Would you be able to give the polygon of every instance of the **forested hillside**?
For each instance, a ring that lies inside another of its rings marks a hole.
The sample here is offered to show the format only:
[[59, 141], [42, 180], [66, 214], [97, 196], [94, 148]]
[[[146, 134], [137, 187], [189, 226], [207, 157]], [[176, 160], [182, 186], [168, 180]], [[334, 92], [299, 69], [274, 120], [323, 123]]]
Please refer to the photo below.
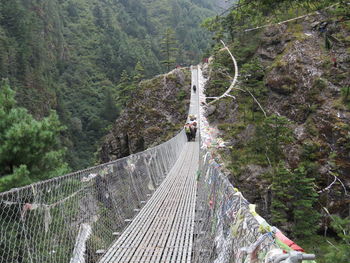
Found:
[[[48, 115], [51, 109], [56, 110], [61, 121], [67, 128], [61, 137], [63, 145], [68, 148], [67, 159], [72, 169], [87, 167], [94, 162], [94, 153], [101, 138], [126, 104], [132, 92], [136, 88], [140, 80], [167, 71], [166, 65], [172, 68], [178, 64], [182, 65], [197, 62], [209, 45], [207, 32], [200, 28], [200, 24], [203, 19], [214, 14], [215, 7], [210, 0], [159, 0], [155, 1], [139, 0], [26, 0], [2, 0], [0, 4], [0, 78], [7, 78], [11, 87], [16, 91], [16, 97], [19, 105], [28, 109], [35, 118], [40, 119]], [[164, 44], [167, 40], [169, 44], [168, 50]]]
[[231, 83], [234, 73], [233, 61], [219, 40], [225, 41], [237, 60], [239, 69], [238, 83], [233, 89], [229, 97], [224, 98], [208, 106], [208, 115], [212, 125], [217, 127], [221, 143], [219, 148], [216, 152], [223, 162], [231, 182], [240, 189], [250, 202], [258, 204], [259, 213], [285, 232], [309, 252], [317, 253], [317, 262], [349, 262], [350, 254], [350, 220], [349, 216], [350, 192], [350, 147], [350, 109], [349, 105], [350, 74], [350, 17], [348, 1], [259, 1], [243, 0], [225, 16], [208, 19], [205, 23], [206, 27], [214, 33], [217, 43], [210, 61], [208, 72], [209, 81], [206, 90], [208, 97], [221, 95]]

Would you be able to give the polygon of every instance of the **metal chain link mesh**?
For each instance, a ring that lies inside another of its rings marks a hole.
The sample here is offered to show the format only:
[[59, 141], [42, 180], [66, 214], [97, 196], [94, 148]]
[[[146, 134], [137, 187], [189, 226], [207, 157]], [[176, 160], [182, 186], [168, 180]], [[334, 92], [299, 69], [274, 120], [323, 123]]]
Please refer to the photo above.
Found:
[[[255, 207], [248, 202], [237, 189], [232, 186], [227, 177], [222, 171], [220, 165], [211, 153], [211, 149], [218, 146], [215, 134], [209, 124], [204, 107], [200, 107], [200, 138], [201, 144], [200, 171], [198, 181], [198, 190], [196, 208], [195, 240], [193, 254], [193, 262], [197, 262], [204, 263], [208, 262], [221, 263], [229, 263], [268, 262], [274, 256], [283, 252], [276, 244], [275, 241], [274, 232], [275, 228], [267, 224], [265, 220], [258, 215], [255, 211]], [[200, 105], [205, 105], [206, 98], [204, 93], [205, 81], [201, 72], [199, 73], [200, 99]]]
[[169, 141], [151, 149], [114, 161], [81, 171], [6, 192], [0, 194], [0, 263], [69, 263], [97, 262], [100, 257], [108, 248], [112, 241], [116, 239], [150, 197], [154, 191], [160, 184], [177, 159], [186, 141], [186, 137], [183, 131]]
[[220, 166], [212, 157], [208, 151], [203, 157], [203, 161], [201, 171], [201, 175], [198, 182], [198, 194], [197, 201], [196, 228], [195, 233], [197, 234], [194, 252], [194, 262], [213, 262], [217, 263], [240, 262], [265, 262], [267, 253], [273, 250], [280, 252], [279, 248], [274, 242], [274, 234], [271, 232], [272, 228], [266, 222], [263, 225], [257, 220], [250, 204], [242, 195], [238, 190], [234, 188], [225, 175], [220, 171]]

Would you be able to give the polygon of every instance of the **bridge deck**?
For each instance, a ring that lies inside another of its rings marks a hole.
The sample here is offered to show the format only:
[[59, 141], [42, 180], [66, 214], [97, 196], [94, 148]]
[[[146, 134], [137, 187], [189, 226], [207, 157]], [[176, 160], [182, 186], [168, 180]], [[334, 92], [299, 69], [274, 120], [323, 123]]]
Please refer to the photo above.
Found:
[[[117, 241], [113, 243], [106, 253], [98, 263], [118, 263], [135, 262], [154, 263], [158, 262], [167, 263], [189, 263], [191, 260], [193, 237], [196, 195], [196, 171], [198, 170], [199, 156], [199, 145], [198, 141], [187, 143], [174, 166], [157, 190]], [[194, 114], [198, 116], [198, 94], [192, 92], [189, 114]], [[194, 84], [198, 86], [198, 73], [196, 69], [192, 69], [192, 87]]]
[[99, 263], [127, 262], [190, 262], [192, 249], [194, 221], [196, 190], [196, 172], [198, 168], [198, 142], [189, 142], [185, 147], [179, 159], [166, 178], [151, 198], [120, 237], [110, 248], [102, 258]]

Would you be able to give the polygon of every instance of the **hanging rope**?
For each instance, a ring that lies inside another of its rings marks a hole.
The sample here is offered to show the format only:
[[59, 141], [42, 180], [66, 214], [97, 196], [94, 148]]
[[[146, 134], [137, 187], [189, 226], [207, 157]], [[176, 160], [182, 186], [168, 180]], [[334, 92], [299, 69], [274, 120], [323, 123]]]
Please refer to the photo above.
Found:
[[226, 97], [230, 97], [234, 99], [236, 99], [236, 97], [235, 96], [228, 94], [234, 89], [239, 90], [245, 93], [249, 93], [249, 94], [257, 104], [263, 113], [266, 119], [267, 115], [265, 111], [262, 106], [256, 98], [249, 90], [245, 90], [241, 88], [236, 88], [235, 86], [237, 82], [238, 74], [238, 68], [236, 60], [229, 49], [222, 40], [220, 40], [224, 47], [228, 52], [233, 62], [234, 66], [235, 74], [230, 86], [229, 87], [225, 92], [225, 93], [218, 97], [206, 97], [206, 99], [214, 99], [214, 100], [207, 104], [210, 105], [221, 99]]
[[229, 87], [225, 92], [225, 93], [218, 97], [209, 97], [215, 99], [208, 104], [210, 105], [223, 98], [228, 96], [229, 94], [233, 89], [237, 81], [238, 75], [238, 68], [236, 60], [229, 49], [222, 40], [220, 40], [224, 47], [227, 51], [231, 57], [232, 60], [234, 64], [234, 68], [235, 74], [230, 86]]
[[318, 12], [322, 11], [327, 10], [338, 5], [339, 5], [339, 3], [335, 3], [337, 4], [334, 4], [325, 8], [303, 15], [286, 20], [275, 23], [272, 23], [256, 27], [248, 29], [245, 29], [244, 32], [248, 32], [264, 28], [269, 27], [276, 25], [281, 25], [287, 23], [304, 18], [309, 16], [321, 14]]

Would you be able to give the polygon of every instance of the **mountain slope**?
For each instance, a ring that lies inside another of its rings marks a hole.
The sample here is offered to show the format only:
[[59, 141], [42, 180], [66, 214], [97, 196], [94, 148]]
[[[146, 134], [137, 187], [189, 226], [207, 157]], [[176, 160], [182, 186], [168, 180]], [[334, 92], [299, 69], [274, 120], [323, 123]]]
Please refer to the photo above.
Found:
[[[346, 2], [291, 22], [267, 27], [245, 33], [242, 28], [249, 27], [249, 23], [241, 23], [233, 17], [243, 15], [235, 10], [215, 25], [226, 33], [226, 41], [238, 62], [239, 72], [238, 84], [230, 95], [208, 107], [208, 114], [212, 124], [218, 128], [221, 137], [225, 142], [217, 152], [221, 157], [231, 182], [241, 190], [250, 202], [258, 204], [258, 212], [309, 249], [317, 254], [320, 262], [346, 262], [349, 249], [348, 241], [350, 180], [349, 175], [350, 115], [349, 98], [350, 79], [348, 73], [350, 68], [349, 13]], [[206, 90], [208, 96], [217, 96], [222, 94], [229, 85], [233, 74], [233, 64], [227, 52], [218, 43], [209, 68], [209, 83]], [[300, 12], [311, 12], [305, 6], [299, 7], [298, 12], [288, 9], [269, 9], [261, 21], [281, 16], [285, 18], [284, 10], [288, 10], [288, 15]], [[256, 26], [253, 22], [261, 20], [252, 15], [250, 28]], [[251, 4], [260, 5], [260, 1], [244, 1]], [[256, 13], [260, 16], [262, 11], [257, 8]], [[219, 30], [215, 33], [222, 36], [223, 32]], [[266, 8], [273, 1], [266, 1]], [[250, 8], [245, 12], [253, 12]], [[329, 245], [329, 239], [334, 244]], [[274, 14], [269, 17], [269, 12]]]
[[[139, 80], [165, 71], [161, 62], [165, 59], [162, 53], [161, 40], [164, 36], [165, 29], [169, 27], [175, 29], [175, 36], [178, 42], [178, 52], [174, 55], [178, 64], [189, 64], [200, 59], [201, 55], [209, 45], [208, 41], [209, 37], [199, 26], [202, 19], [215, 13], [210, 1], [170, 0], [149, 1], [129, 0], [49, 0], [45, 1], [25, 0], [5, 0], [0, 2], [0, 78], [8, 78], [12, 87], [16, 87], [18, 102], [24, 106], [38, 119], [48, 115], [50, 109], [57, 109], [62, 122], [69, 128], [62, 138], [69, 151], [68, 159], [72, 167], [76, 169], [89, 166], [93, 161], [93, 154], [97, 148], [98, 140], [105, 134], [108, 127], [123, 108]], [[124, 90], [120, 90], [120, 81], [129, 83]]]

